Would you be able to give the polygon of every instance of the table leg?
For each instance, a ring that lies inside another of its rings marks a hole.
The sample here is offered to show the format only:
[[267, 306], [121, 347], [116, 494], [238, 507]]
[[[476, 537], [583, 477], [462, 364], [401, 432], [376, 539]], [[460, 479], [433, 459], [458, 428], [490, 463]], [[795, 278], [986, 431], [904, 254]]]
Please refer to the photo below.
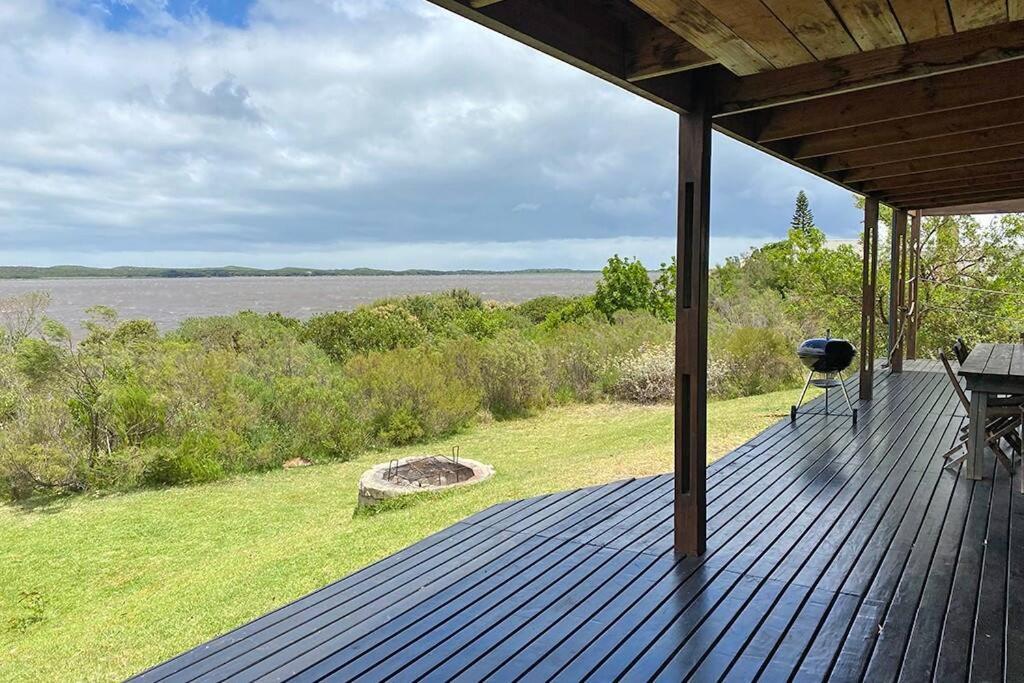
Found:
[[969, 433], [967, 444], [968, 453], [966, 460], [966, 477], [973, 480], [978, 480], [982, 479], [984, 453], [986, 441], [987, 406], [988, 396], [987, 392], [973, 391], [970, 400]]

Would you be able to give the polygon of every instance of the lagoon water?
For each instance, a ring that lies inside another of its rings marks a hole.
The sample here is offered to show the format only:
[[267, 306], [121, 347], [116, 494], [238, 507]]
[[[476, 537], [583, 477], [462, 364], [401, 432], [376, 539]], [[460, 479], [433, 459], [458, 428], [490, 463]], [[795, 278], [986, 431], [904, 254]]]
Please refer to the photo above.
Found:
[[78, 332], [86, 309], [99, 304], [110, 306], [118, 311], [122, 319], [141, 318], [153, 320], [162, 330], [171, 329], [188, 317], [222, 315], [244, 310], [275, 312], [304, 319], [321, 312], [352, 309], [385, 297], [446, 291], [456, 288], [467, 289], [489, 300], [515, 303], [546, 294], [569, 296], [593, 292], [599, 273], [436, 275], [194, 278], [168, 279], [122, 279], [116, 278], [21, 280], [0, 280], [0, 298], [29, 291], [45, 290], [50, 292], [52, 300], [48, 315]]

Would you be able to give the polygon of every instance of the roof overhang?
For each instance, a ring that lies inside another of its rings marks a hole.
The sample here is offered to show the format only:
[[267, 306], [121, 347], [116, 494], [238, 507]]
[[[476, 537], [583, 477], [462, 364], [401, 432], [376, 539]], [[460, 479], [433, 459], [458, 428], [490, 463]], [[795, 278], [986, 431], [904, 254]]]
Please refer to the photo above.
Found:
[[1024, 198], [1024, 0], [965, 2], [953, 0], [861, 0], [785, 2], [774, 0], [430, 0], [437, 4], [672, 110], [686, 112], [699, 100], [711, 108], [715, 129], [857, 193], [872, 196], [896, 208], [952, 211], [942, 207], [987, 205]]

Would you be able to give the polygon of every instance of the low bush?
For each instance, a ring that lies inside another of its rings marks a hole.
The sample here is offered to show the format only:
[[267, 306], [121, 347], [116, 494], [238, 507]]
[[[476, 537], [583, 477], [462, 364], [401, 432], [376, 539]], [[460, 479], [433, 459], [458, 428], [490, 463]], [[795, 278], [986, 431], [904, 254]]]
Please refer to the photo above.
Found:
[[746, 396], [774, 391], [789, 387], [799, 381], [800, 368], [793, 350], [793, 345], [784, 335], [770, 328], [741, 327], [730, 334], [726, 342], [722, 359], [725, 364], [724, 393], [730, 396]]
[[651, 403], [670, 400], [674, 397], [675, 373], [675, 363], [674, 346], [669, 343], [655, 346], [644, 345], [635, 352], [620, 359], [617, 365], [618, 375], [614, 393], [620, 398], [639, 403]]
[[480, 388], [462, 374], [458, 363], [442, 349], [419, 347], [407, 349], [398, 349], [387, 353], [377, 352], [353, 357], [346, 366], [346, 373], [354, 380], [360, 400], [361, 419], [368, 425], [372, 439], [380, 446], [401, 445], [456, 432], [466, 426], [480, 409], [482, 399]]
[[571, 303], [573, 299], [566, 297], [549, 295], [534, 298], [523, 302], [516, 307], [516, 311], [525, 318], [532, 324], [539, 324], [544, 322], [550, 315], [563, 309]]
[[645, 344], [655, 345], [668, 342], [673, 338], [673, 326], [645, 312], [620, 312], [613, 316], [614, 324], [610, 324], [601, 317], [586, 318], [574, 323], [567, 323], [553, 327], [545, 324], [536, 338], [547, 358], [546, 371], [550, 393], [559, 401], [574, 400], [592, 401], [602, 395], [613, 394], [618, 377], [617, 360], [632, 353]]
[[312, 342], [334, 360], [343, 362], [354, 354], [413, 347], [426, 339], [426, 330], [417, 317], [403, 307], [389, 302], [371, 307], [363, 307], [351, 312], [337, 312], [318, 315], [309, 320], [303, 329], [302, 338]]
[[544, 357], [536, 344], [519, 334], [509, 331], [500, 335], [484, 347], [481, 366], [485, 407], [497, 418], [520, 417], [543, 405], [546, 399], [546, 384], [544, 374]]

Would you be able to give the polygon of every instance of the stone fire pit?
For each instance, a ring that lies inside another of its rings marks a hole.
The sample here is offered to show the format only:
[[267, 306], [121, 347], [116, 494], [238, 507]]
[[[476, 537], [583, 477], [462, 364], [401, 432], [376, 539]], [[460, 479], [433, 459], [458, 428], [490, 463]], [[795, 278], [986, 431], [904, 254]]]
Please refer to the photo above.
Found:
[[454, 456], [423, 456], [411, 457], [378, 464], [365, 472], [360, 478], [358, 501], [359, 506], [371, 506], [390, 498], [475, 484], [485, 480], [494, 474], [493, 467], [474, 460]]

